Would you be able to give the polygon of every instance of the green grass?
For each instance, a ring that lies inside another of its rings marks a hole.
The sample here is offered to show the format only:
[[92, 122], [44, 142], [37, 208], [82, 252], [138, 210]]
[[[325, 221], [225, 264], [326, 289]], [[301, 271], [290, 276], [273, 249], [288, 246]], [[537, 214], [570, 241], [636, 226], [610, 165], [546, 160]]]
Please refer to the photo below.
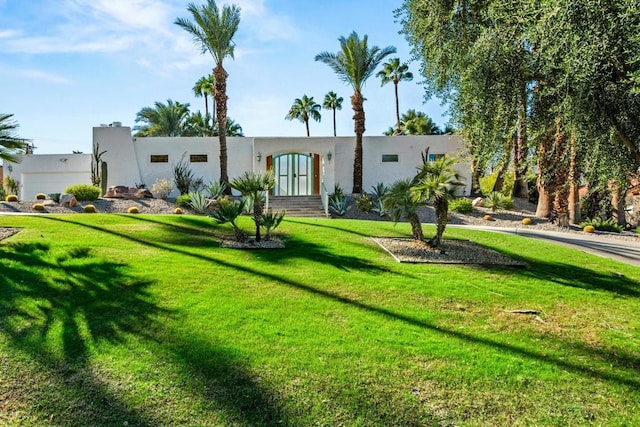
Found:
[[[247, 251], [219, 248], [219, 237], [232, 231], [201, 216], [94, 215], [2, 217], [3, 226], [24, 227], [22, 232], [0, 243], [0, 424], [17, 425], [323, 425], [640, 425], [640, 271], [636, 268], [545, 242], [498, 234], [448, 228], [445, 237], [469, 239], [528, 262], [529, 269], [397, 264], [368, 237], [411, 234], [408, 225], [366, 221], [285, 219], [276, 233], [284, 235], [287, 250]], [[531, 316], [506, 313], [517, 308], [539, 310], [543, 323]], [[249, 232], [253, 223], [244, 217], [241, 225]]]

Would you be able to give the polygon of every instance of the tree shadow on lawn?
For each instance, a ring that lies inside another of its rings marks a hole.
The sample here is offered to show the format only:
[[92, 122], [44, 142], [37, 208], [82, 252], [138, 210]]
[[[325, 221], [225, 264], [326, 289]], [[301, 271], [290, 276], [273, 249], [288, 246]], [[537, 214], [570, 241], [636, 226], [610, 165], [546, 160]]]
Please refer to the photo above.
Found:
[[[156, 342], [175, 358], [182, 371], [194, 370], [207, 375], [207, 382], [217, 386], [200, 394], [205, 406], [211, 397], [221, 409], [242, 424], [259, 425], [261, 420], [286, 420], [282, 411], [272, 405], [274, 393], [262, 386], [237, 357], [225, 349], [215, 348], [205, 341], [195, 342], [193, 337], [176, 336], [167, 342], [163, 324], [158, 324], [156, 319], [173, 317], [173, 313], [158, 306], [148, 288], [154, 283], [127, 277], [127, 264], [106, 262], [94, 259], [89, 248], [75, 248], [55, 256], [48, 245], [40, 243], [11, 243], [0, 246], [0, 265], [3, 273], [0, 277], [0, 331], [16, 352], [28, 355], [30, 362], [21, 357], [2, 357], [0, 396], [6, 393], [14, 397], [4, 402], [22, 407], [31, 419], [35, 416], [63, 425], [120, 425], [125, 421], [132, 425], [146, 426], [171, 424], [172, 420], [158, 414], [167, 406], [165, 401], [156, 401], [155, 406], [161, 409], [150, 414], [149, 410], [132, 408], [113, 384], [100, 377], [92, 363], [90, 345], [102, 341], [125, 346], [128, 335]], [[199, 381], [195, 375], [185, 389], [191, 390]], [[153, 402], [145, 402], [145, 406], [153, 407]], [[29, 413], [33, 407], [38, 413]], [[118, 385], [123, 380], [116, 378]]]

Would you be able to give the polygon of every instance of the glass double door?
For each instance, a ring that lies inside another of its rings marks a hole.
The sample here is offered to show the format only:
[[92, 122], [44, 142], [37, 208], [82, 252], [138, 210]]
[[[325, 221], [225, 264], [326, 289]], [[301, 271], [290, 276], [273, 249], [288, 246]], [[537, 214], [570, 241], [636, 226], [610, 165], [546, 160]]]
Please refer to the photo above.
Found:
[[273, 195], [284, 196], [313, 195], [316, 186], [315, 181], [317, 176], [317, 172], [315, 166], [315, 157], [313, 153], [286, 153], [284, 154], [274, 154], [272, 158], [272, 162], [276, 180], [276, 184], [273, 190]]

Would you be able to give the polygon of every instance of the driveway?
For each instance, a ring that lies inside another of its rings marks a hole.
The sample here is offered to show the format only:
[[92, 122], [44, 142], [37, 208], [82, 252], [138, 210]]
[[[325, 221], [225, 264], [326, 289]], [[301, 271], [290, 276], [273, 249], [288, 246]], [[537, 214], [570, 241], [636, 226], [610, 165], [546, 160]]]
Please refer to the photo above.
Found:
[[637, 241], [621, 239], [611, 236], [599, 234], [560, 232], [525, 229], [521, 227], [513, 228], [485, 227], [481, 226], [459, 225], [450, 224], [449, 227], [465, 228], [523, 236], [524, 237], [535, 238], [552, 242], [584, 251], [599, 256], [623, 262], [631, 265], [640, 266], [640, 237]]

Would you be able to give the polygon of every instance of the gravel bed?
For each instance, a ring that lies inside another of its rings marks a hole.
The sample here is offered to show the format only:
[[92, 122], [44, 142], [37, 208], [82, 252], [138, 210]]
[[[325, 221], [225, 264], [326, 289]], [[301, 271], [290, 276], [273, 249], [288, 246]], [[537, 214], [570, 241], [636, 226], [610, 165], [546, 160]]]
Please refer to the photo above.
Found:
[[[146, 198], [144, 199], [99, 199], [94, 201], [84, 202], [79, 202], [79, 206], [73, 208], [65, 207], [51, 201], [44, 201], [51, 204], [45, 204], [45, 211], [37, 211], [33, 209], [33, 205], [37, 203], [43, 203], [41, 201], [0, 202], [0, 212], [44, 213], [59, 214], [65, 214], [82, 213], [85, 206], [90, 204], [95, 206], [97, 212], [102, 213], [126, 213], [130, 207], [137, 207], [140, 213], [155, 214], [173, 214], [176, 207], [175, 200], [170, 199], [166, 200]], [[186, 213], [192, 212], [187, 208], [180, 208]]]

